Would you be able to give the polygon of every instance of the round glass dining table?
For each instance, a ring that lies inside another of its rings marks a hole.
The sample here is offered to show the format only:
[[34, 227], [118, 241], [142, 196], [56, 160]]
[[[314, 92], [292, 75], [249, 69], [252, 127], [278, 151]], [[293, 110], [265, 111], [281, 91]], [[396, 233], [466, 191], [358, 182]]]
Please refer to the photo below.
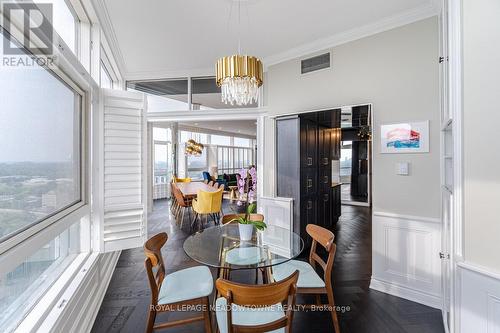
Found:
[[225, 271], [248, 269], [270, 268], [272, 266], [281, 264], [297, 257], [302, 251], [304, 247], [304, 243], [299, 235], [287, 229], [276, 226], [269, 225], [264, 231], [258, 231], [254, 230], [252, 239], [248, 241], [241, 240], [239, 236], [239, 229], [237, 223], [229, 223], [229, 224], [210, 227], [194, 234], [188, 237], [185, 241], [183, 247], [187, 255], [194, 260], [202, 264], [213, 267], [219, 268], [219, 276], [225, 276]]

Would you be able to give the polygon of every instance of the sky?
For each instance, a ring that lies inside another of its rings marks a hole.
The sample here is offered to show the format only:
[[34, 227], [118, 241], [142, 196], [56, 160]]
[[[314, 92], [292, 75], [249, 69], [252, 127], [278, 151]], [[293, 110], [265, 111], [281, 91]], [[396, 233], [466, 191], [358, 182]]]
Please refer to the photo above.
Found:
[[[73, 139], [75, 123], [75, 92], [46, 70], [39, 67], [4, 67], [0, 61], [0, 162], [19, 162], [23, 161], [36, 162], [53, 162], [70, 161], [73, 157]], [[0, 53], [3, 58], [3, 39], [0, 45]]]

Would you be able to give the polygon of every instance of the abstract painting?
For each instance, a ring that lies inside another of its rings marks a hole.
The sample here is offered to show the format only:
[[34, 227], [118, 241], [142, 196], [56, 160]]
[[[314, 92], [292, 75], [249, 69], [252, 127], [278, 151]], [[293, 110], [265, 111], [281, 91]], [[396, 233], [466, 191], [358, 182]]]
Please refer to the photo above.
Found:
[[429, 152], [429, 121], [424, 121], [420, 122], [413, 122], [393, 124], [381, 125], [381, 153], [422, 153]]

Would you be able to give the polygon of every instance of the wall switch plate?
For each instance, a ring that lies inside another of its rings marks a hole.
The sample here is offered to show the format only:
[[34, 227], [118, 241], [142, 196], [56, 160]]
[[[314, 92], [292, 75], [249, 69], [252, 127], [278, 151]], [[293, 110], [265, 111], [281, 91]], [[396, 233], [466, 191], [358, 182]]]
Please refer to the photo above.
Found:
[[396, 173], [397, 175], [401, 175], [408, 176], [409, 174], [409, 162], [398, 162], [396, 165]]

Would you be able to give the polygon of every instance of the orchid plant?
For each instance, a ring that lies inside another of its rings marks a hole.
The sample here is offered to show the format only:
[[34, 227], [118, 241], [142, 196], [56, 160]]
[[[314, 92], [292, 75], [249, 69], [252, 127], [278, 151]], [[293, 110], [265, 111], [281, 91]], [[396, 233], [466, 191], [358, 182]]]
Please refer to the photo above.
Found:
[[[268, 227], [264, 222], [251, 220], [251, 214], [256, 213], [257, 206], [255, 202], [255, 198], [257, 190], [257, 173], [255, 167], [252, 167], [249, 169], [242, 168], [239, 173], [239, 177], [237, 185], [238, 186], [239, 198], [237, 205], [240, 206], [245, 205], [245, 216], [241, 216], [231, 221], [236, 221], [241, 224], [252, 224], [258, 230], [263, 230]], [[248, 192], [245, 199], [245, 189]], [[252, 180], [252, 184], [250, 187], [250, 180]]]

